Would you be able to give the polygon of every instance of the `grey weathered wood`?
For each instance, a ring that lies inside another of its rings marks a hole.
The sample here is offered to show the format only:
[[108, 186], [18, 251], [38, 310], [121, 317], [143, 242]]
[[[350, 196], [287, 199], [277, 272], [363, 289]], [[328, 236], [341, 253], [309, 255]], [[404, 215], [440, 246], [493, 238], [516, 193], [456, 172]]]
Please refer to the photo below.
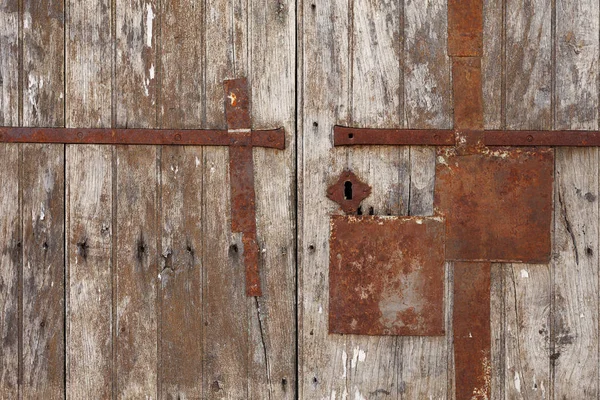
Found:
[[[22, 145], [22, 180], [23, 273], [22, 278], [23, 311], [22, 322], [23, 347], [22, 356], [22, 384], [21, 395], [24, 399], [37, 398], [57, 399], [64, 397], [64, 177], [64, 145]], [[42, 2], [26, 0], [23, 4], [22, 44], [23, 48], [22, 63], [22, 103], [23, 126], [62, 126], [64, 122], [64, 82], [63, 78], [64, 30], [64, 4], [62, 0], [50, 0]]]
[[[209, 399], [234, 398], [248, 398], [248, 304], [245, 295], [245, 279], [241, 235], [231, 233], [230, 209], [229, 161], [227, 148], [204, 148], [203, 205], [203, 261], [204, 273], [203, 304], [204, 338], [203, 397]], [[205, 65], [210, 66], [205, 72], [205, 109], [207, 126], [225, 128], [223, 79], [244, 76], [247, 70], [247, 38], [241, 26], [245, 26], [245, 12], [239, 9], [246, 3], [224, 1], [206, 2], [205, 21]]]
[[[203, 328], [203, 271], [202, 206], [203, 152], [201, 147], [188, 147], [182, 148], [165, 146], [161, 151], [160, 227], [161, 231], [160, 266], [159, 375], [159, 389], [161, 398], [202, 398]], [[203, 93], [204, 85], [202, 72], [204, 68], [203, 17], [204, 5], [191, 1], [161, 2], [160, 18], [161, 44], [161, 86], [160, 125], [165, 128], [199, 128], [203, 121]], [[197, 25], [197, 29], [189, 28]]]
[[[67, 289], [66, 294], [66, 372], [67, 398], [75, 399], [99, 397], [110, 398], [112, 393], [113, 374], [112, 355], [112, 298], [113, 294], [112, 279], [112, 235], [113, 231], [112, 220], [112, 146], [88, 146], [68, 145], [66, 153], [66, 246]], [[110, 26], [110, 1], [105, 0], [97, 3], [73, 1], [67, 2], [66, 39], [66, 124], [70, 127], [111, 127], [111, 68], [112, 50]]]
[[[21, 267], [21, 238], [20, 225], [21, 215], [19, 201], [19, 145], [2, 144], [0, 148], [0, 169], [4, 172], [0, 174], [0, 324], [0, 398], [18, 398], [19, 383], [20, 325], [21, 321], [19, 299], [19, 278]], [[0, 6], [0, 125], [19, 125], [19, 86], [18, 82], [19, 70], [19, 11], [17, 2], [2, 2]]]
[[299, 264], [298, 269], [299, 311], [299, 398], [326, 398], [347, 396], [356, 396], [356, 388], [346, 388], [345, 380], [349, 373], [348, 366], [365, 360], [365, 349], [347, 347], [345, 338], [338, 335], [328, 335], [328, 316], [329, 215], [339, 208], [325, 197], [326, 187], [336, 181], [344, 166], [345, 152], [332, 150], [331, 127], [337, 123], [348, 123], [349, 80], [350, 74], [347, 61], [350, 55], [348, 45], [348, 1], [337, 0], [326, 3], [305, 1], [299, 3], [302, 17], [299, 22], [301, 58], [299, 62], [301, 97], [300, 101], [298, 133], [301, 137], [302, 149], [298, 152], [299, 184], [299, 220]]
[[[502, 371], [496, 373], [503, 373], [504, 395], [512, 399], [548, 398], [550, 387], [550, 373], [548, 360], [550, 343], [549, 335], [550, 291], [551, 285], [549, 269], [547, 265], [507, 264], [503, 267], [504, 346]], [[552, 125], [552, 62], [551, 1], [542, 0], [528, 3], [510, 1], [506, 4], [505, 29], [505, 44], [506, 60], [504, 78], [505, 102], [504, 119], [507, 129], [550, 129]]]
[[[447, 26], [447, 5], [445, 1], [436, 0], [428, 2], [405, 1], [404, 19], [405, 23], [404, 76], [405, 115], [407, 128], [423, 128], [446, 129], [452, 128], [452, 105], [450, 63], [446, 50]], [[448, 343], [445, 337], [409, 337], [400, 339], [402, 343], [402, 382], [404, 382], [403, 398], [443, 398], [449, 396], [448, 377], [452, 370], [448, 371]], [[431, 147], [410, 147], [410, 195], [408, 211], [410, 215], [432, 215], [435, 174], [435, 149]], [[445, 297], [447, 320], [451, 319], [448, 313], [452, 310], [446, 305], [451, 302], [451, 290], [447, 290]], [[446, 279], [448, 289], [449, 283]]]
[[[158, 186], [157, 179], [160, 172], [158, 164], [159, 148], [150, 146], [118, 146], [116, 150], [116, 195], [117, 209], [115, 218], [116, 240], [116, 327], [116, 393], [123, 398], [157, 398], [158, 345], [158, 297], [157, 293], [159, 280], [158, 251]], [[156, 108], [158, 93], [157, 77], [160, 73], [156, 57], [159, 27], [156, 1], [140, 1], [133, 3], [117, 2], [116, 17], [116, 66], [115, 71], [116, 111], [116, 123], [118, 127], [152, 127], [156, 125]]]
[[296, 96], [295, 84], [296, 72], [296, 2], [292, 0], [266, 2], [261, 0], [248, 2], [249, 66], [249, 77], [251, 81], [252, 111], [253, 129], [286, 128], [286, 147], [284, 151], [260, 148], [254, 148], [257, 231], [259, 245], [261, 249], [260, 258], [262, 297], [247, 299], [249, 324], [248, 375], [248, 399], [296, 399], [296, 315], [295, 311], [296, 241], [295, 128]]
[[[599, 367], [598, 356], [598, 148], [582, 149], [560, 149], [556, 150], [554, 259], [553, 266], [553, 313], [551, 325], [553, 389], [554, 398], [597, 398], [600, 394], [598, 382]], [[598, 129], [598, 102], [599, 4], [592, 1], [573, 2], [558, 0], [556, 4], [556, 30], [555, 41], [556, 51], [555, 128], [560, 129]]]

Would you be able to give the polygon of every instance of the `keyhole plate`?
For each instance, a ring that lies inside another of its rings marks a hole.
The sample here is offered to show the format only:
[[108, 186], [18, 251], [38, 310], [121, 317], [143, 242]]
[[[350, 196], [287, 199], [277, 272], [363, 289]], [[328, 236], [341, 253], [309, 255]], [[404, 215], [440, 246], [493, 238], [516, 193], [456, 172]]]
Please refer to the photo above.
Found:
[[339, 177], [337, 181], [328, 188], [327, 197], [331, 200], [339, 204], [344, 212], [347, 214], [352, 214], [356, 215], [361, 202], [371, 194], [371, 187], [362, 181], [350, 170], [344, 170]]

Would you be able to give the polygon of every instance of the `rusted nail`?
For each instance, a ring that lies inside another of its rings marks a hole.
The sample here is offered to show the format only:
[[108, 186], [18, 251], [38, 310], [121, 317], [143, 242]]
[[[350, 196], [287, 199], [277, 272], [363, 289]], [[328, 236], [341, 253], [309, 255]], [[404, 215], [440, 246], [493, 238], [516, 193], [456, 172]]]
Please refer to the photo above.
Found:
[[530, 142], [534, 141], [533, 140], [533, 136], [532, 135], [528, 135], [527, 137], [527, 141]]
[[174, 139], [175, 137], [175, 141], [181, 141], [181, 134], [177, 133], [179, 134], [175, 134]]
[[78, 132], [77, 135], [78, 139], [82, 139], [83, 138], [83, 134], [82, 132]]

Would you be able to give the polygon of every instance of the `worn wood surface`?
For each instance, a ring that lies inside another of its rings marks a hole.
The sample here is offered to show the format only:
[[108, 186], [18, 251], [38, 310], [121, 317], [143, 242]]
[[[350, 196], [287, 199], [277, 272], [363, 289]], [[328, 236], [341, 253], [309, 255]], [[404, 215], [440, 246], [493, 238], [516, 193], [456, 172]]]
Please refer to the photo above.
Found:
[[[112, 394], [112, 333], [114, 328], [112, 322], [112, 274], [113, 270], [112, 211], [113, 207], [112, 178], [112, 146], [67, 146], [66, 157], [66, 269], [66, 308], [67, 312], [66, 339], [66, 398], [74, 399], [98, 397], [110, 398]], [[71, 1], [66, 4], [65, 30], [66, 34], [66, 126], [71, 127], [111, 127], [111, 78], [112, 72], [110, 60], [112, 52], [110, 23], [111, 19], [109, 0], [95, 3]]]
[[[0, 398], [108, 398], [433, 399], [454, 397], [453, 335], [440, 338], [359, 337], [327, 334], [329, 215], [340, 212], [325, 196], [325, 189], [348, 166], [374, 188], [360, 211], [381, 215], [427, 215], [432, 214], [435, 154], [430, 147], [332, 149], [331, 126], [341, 124], [369, 127], [452, 128], [451, 74], [446, 49], [446, 2], [389, 0], [277, 1], [121, 1], [0, 0], [0, 125], [98, 127], [224, 128], [222, 79], [248, 76], [251, 88], [253, 128], [286, 127], [286, 151], [254, 149], [257, 220], [263, 298], [246, 298], [242, 238], [230, 231], [229, 153], [227, 148], [171, 147], [0, 145]], [[496, 264], [491, 267], [492, 399], [599, 399], [598, 286], [598, 149], [557, 149], [553, 257], [549, 265]], [[484, 120], [487, 129], [598, 129], [598, 71], [600, 12], [597, 2], [486, 0], [483, 68]], [[453, 265], [446, 266], [446, 332], [452, 332]]]

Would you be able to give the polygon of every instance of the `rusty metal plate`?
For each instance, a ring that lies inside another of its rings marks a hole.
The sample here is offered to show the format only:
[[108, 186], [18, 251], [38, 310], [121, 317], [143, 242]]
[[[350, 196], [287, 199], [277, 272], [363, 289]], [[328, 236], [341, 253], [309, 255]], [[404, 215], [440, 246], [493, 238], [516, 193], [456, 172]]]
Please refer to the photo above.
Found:
[[457, 262], [454, 266], [454, 298], [453, 321], [454, 356], [456, 384], [456, 399], [467, 399], [486, 400], [490, 398], [491, 380], [491, 337], [490, 314], [490, 263], [473, 263]]
[[329, 187], [327, 191], [327, 197], [331, 200], [339, 204], [344, 212], [348, 214], [356, 214], [361, 202], [371, 194], [371, 187], [362, 181], [350, 170], [344, 170], [336, 182]]
[[483, 4], [482, 0], [448, 0], [448, 55], [452, 57], [457, 57], [482, 56], [483, 52]]
[[436, 212], [446, 217], [446, 257], [450, 260], [508, 262], [545, 263], [549, 261], [551, 245], [550, 239], [552, 213], [554, 152], [547, 148], [527, 148], [515, 149], [492, 147], [478, 154], [460, 155], [452, 148], [439, 148], [436, 168], [435, 201]]
[[444, 223], [442, 218], [435, 217], [332, 216], [331, 222], [329, 282], [330, 286], [329, 321], [329, 332], [334, 333], [371, 335], [436, 336], [445, 335], [443, 306], [444, 290]]
[[[84, 144], [166, 145], [187, 146], [193, 145], [208, 146], [228, 146], [235, 145], [238, 138], [237, 134], [221, 130], [188, 129], [184, 130], [162, 129], [139, 129], [63, 128], [11, 127], [0, 127], [0, 143], [43, 143]], [[252, 146], [279, 149], [285, 149], [285, 132], [283, 128], [269, 130], [260, 130], [252, 131]]]
[[478, 57], [460, 57], [452, 59], [453, 77], [454, 117], [454, 129], [483, 130], [483, 104], [481, 72], [481, 59]]

